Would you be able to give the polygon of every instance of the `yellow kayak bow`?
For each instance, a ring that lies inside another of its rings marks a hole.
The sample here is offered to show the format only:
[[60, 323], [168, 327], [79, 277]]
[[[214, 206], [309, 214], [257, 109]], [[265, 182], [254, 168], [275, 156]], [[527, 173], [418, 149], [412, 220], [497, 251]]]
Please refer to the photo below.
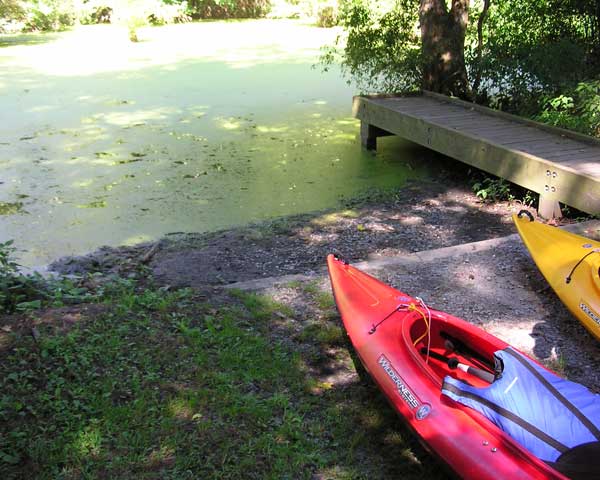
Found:
[[534, 221], [533, 217], [527, 210], [523, 210], [517, 214], [513, 214], [513, 220], [522, 239], [539, 269], [560, 299], [576, 317], [596, 338], [600, 340], [600, 242], [595, 241], [557, 228]]

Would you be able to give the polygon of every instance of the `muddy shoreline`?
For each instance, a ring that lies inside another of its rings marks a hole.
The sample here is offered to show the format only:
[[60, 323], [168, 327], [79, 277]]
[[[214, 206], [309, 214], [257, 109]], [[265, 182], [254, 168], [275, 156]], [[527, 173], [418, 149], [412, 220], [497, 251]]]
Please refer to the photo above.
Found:
[[509, 216], [523, 205], [508, 202], [482, 203], [471, 191], [465, 178], [444, 171], [436, 181], [414, 181], [393, 192], [377, 192], [346, 204], [337, 209], [282, 218], [232, 229], [208, 233], [179, 233], [166, 236], [156, 242], [132, 247], [104, 247], [85, 256], [63, 258], [51, 263], [50, 270], [63, 274], [79, 274], [94, 273], [128, 275], [144, 264], [158, 284], [179, 287], [219, 286], [259, 278], [293, 274], [309, 274], [322, 269], [327, 253], [336, 252], [353, 262], [381, 256], [398, 255], [493, 238], [515, 233]]

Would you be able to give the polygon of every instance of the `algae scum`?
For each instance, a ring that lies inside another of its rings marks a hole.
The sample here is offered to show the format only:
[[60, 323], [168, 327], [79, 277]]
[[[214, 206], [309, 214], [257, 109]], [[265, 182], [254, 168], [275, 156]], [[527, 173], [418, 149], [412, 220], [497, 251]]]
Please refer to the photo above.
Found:
[[335, 207], [369, 189], [401, 186], [407, 177], [421, 174], [407, 166], [411, 153], [399, 139], [387, 139], [377, 156], [360, 150], [357, 121], [351, 118], [352, 87], [347, 86], [337, 70], [325, 73], [314, 67], [321, 46], [333, 41], [337, 32], [288, 21], [247, 21], [181, 25], [141, 30], [141, 43], [129, 43], [126, 32], [111, 26], [83, 27], [70, 33], [48, 36], [46, 42], [32, 43], [13, 38], [0, 51], [0, 91], [2, 97], [0, 151], [0, 241], [11, 239], [22, 249], [19, 260], [26, 265], [41, 265], [66, 254], [83, 254], [102, 245], [130, 244], [155, 239], [169, 232], [209, 231], [285, 215]]

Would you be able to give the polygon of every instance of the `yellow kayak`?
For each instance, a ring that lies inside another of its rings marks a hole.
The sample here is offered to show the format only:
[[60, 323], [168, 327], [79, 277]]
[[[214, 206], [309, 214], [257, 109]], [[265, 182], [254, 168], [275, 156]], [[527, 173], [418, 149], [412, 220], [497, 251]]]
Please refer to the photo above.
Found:
[[524, 210], [513, 216], [513, 220], [522, 239], [539, 269], [561, 300], [577, 318], [596, 338], [600, 340], [600, 242], [596, 241], [550, 226], [534, 221], [532, 215]]

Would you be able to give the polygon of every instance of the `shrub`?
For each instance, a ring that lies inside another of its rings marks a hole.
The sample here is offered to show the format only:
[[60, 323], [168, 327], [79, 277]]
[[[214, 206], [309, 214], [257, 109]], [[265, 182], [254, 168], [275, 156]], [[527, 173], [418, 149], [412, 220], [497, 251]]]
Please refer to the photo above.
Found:
[[20, 31], [24, 28], [24, 22], [26, 18], [26, 11], [22, 4], [17, 0], [0, 0], [0, 33], [16, 33]]
[[193, 18], [212, 19], [251, 18], [260, 18], [265, 16], [271, 11], [271, 4], [270, 0], [188, 0], [188, 11]]
[[590, 135], [596, 136], [600, 136], [600, 81], [596, 80], [593, 80], [579, 83], [575, 88], [570, 89], [559, 95], [543, 97], [541, 104], [541, 112], [533, 117], [537, 120], [552, 125], [573, 130]]
[[111, 22], [115, 5], [109, 0], [90, 0], [80, 5], [79, 13], [79, 21], [83, 24], [90, 24], [109, 23]]
[[406, 92], [418, 90], [421, 83], [421, 60], [420, 39], [418, 33], [418, 0], [404, 0], [373, 2], [366, 0], [344, 0], [339, 3], [339, 24], [344, 28], [344, 34], [338, 37], [335, 45], [323, 49], [321, 62], [325, 69], [334, 64], [340, 63], [345, 76], [352, 78], [362, 93], [391, 92]]
[[150, 23], [156, 25], [185, 22], [191, 20], [187, 14], [187, 2], [183, 1], [176, 4], [167, 4], [160, 0], [130, 0], [126, 2], [115, 0], [111, 2], [108, 0], [101, 0], [96, 2], [95, 9], [97, 12], [104, 11], [110, 11], [110, 23], [125, 23], [129, 25], [133, 25], [137, 28]]
[[511, 184], [503, 178], [497, 178], [485, 177], [481, 182], [477, 182], [472, 185], [472, 189], [476, 196], [484, 202], [494, 202], [507, 200], [512, 201], [514, 200], [514, 196], [511, 192]]
[[179, 4], [165, 4], [159, 1], [157, 1], [154, 8], [150, 12], [148, 16], [149, 22], [154, 25], [160, 25], [176, 23], [185, 23], [191, 20], [191, 18], [188, 14], [188, 7], [185, 1]]
[[12, 258], [15, 251], [12, 240], [0, 243], [0, 314], [11, 313], [17, 311], [30, 311], [48, 305], [56, 307], [60, 307], [68, 303], [77, 303], [89, 300], [94, 297], [87, 287], [82, 286], [82, 279], [71, 279], [56, 277], [43, 278], [39, 273], [25, 274], [20, 271], [19, 266]]
[[138, 29], [147, 25], [148, 22], [145, 17], [132, 15], [127, 18], [126, 22], [128, 30], [129, 40], [132, 42], [137, 42], [139, 41], [137, 33]]
[[11, 258], [15, 251], [12, 240], [0, 244], [0, 313], [10, 313], [21, 307], [38, 300], [40, 288], [40, 277], [36, 276], [28, 276], [24, 275], [19, 272], [19, 265]]
[[331, 5], [324, 5], [320, 6], [317, 12], [317, 26], [324, 28], [329, 28], [337, 25], [338, 21], [337, 14], [337, 10], [335, 6]]
[[30, 31], [50, 31], [63, 30], [68, 27], [72, 26], [76, 22], [78, 15], [73, 1], [49, 0], [37, 0], [29, 4], [25, 4], [26, 13], [25, 30]]

